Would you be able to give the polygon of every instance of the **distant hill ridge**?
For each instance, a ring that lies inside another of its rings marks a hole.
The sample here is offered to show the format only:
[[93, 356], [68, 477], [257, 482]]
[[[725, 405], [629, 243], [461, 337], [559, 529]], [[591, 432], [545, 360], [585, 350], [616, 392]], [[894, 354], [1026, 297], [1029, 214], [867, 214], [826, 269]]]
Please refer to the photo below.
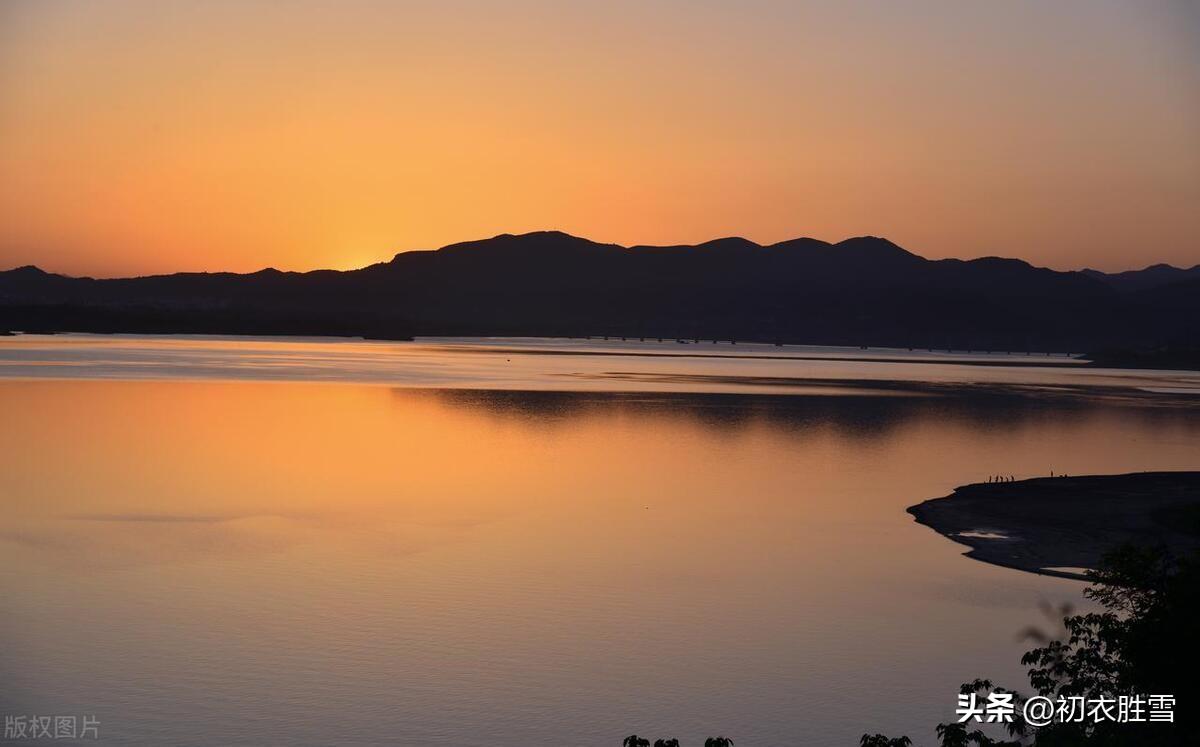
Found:
[[1168, 264], [1158, 263], [1139, 270], [1133, 270], [1115, 273], [1106, 273], [1088, 268], [1081, 271], [1085, 275], [1104, 282], [1121, 291], [1131, 291], [1146, 290], [1174, 283], [1200, 279], [1200, 264], [1187, 268], [1178, 268]]
[[285, 334], [336, 334], [399, 338], [415, 334], [650, 336], [816, 343], [1033, 350], [1080, 350], [1134, 344], [1194, 344], [1200, 308], [1200, 266], [1185, 270], [1160, 264], [1128, 273], [1060, 272], [1001, 257], [928, 260], [880, 237], [864, 236], [833, 243], [803, 237], [764, 246], [740, 237], [721, 238], [691, 246], [626, 246], [598, 243], [555, 230], [455, 243], [437, 250], [402, 252], [389, 261], [350, 271], [282, 272], [271, 267], [254, 273], [183, 273], [119, 279], [72, 278], [27, 266], [0, 273], [0, 329]]

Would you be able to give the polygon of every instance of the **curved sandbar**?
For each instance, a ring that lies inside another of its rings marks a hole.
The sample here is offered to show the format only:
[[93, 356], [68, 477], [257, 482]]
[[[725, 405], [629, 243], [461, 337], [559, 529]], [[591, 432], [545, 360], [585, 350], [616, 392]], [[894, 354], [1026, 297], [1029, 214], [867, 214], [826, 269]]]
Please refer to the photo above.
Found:
[[929, 500], [907, 509], [917, 520], [954, 541], [971, 547], [966, 556], [1010, 568], [1076, 579], [1085, 578], [1077, 569], [1095, 568], [1105, 552], [1125, 542], [1147, 545], [1163, 544], [1182, 554], [1200, 548], [1200, 472], [1146, 472], [1121, 475], [1039, 478], [1011, 482], [971, 484], [957, 488], [951, 496]]

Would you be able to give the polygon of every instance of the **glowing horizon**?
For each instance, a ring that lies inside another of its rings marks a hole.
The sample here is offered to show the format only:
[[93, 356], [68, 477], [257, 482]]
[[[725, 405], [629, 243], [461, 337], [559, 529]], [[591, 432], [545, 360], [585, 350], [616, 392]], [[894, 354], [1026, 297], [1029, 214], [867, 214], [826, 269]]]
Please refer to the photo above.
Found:
[[910, 6], [760, 2], [747, 4], [483, 2], [443, 3], [157, 3], [123, 0], [101, 4], [12, 2], [0, 13], [0, 270], [31, 263], [53, 272], [106, 277], [181, 271], [350, 269], [390, 259], [395, 253], [511, 233], [556, 229], [608, 244], [692, 244], [734, 234], [765, 244], [806, 235], [833, 242], [875, 234], [928, 258], [1006, 255], [1057, 269], [1132, 270], [1159, 262], [1191, 267], [1200, 256], [1200, 13], [1183, 2], [1142, 8], [1117, 2], [971, 6], [931, 1]]
[[[196, 272], [250, 274], [263, 271], [298, 272], [329, 271], [348, 272], [363, 269], [372, 265], [389, 263], [397, 256], [404, 253], [436, 251], [455, 244], [482, 241], [500, 237], [503, 233], [492, 236], [466, 239], [437, 247], [403, 249], [384, 257], [359, 264], [352, 264], [342, 267], [334, 266], [299, 268], [291, 268], [266, 265], [245, 270], [212, 269], [200, 270], [179, 269], [128, 275], [91, 275], [80, 273], [61, 272], [40, 265], [35, 262], [9, 266], [0, 266], [0, 272], [28, 267], [34, 267], [45, 272], [73, 277], [90, 277], [98, 279], [118, 279], [136, 277], [145, 277]], [[603, 242], [553, 229], [543, 229], [515, 235], [520, 236], [535, 233], [562, 233], [599, 244], [620, 246], [624, 248], [642, 248], [684, 246], [697, 246], [707, 241], [746, 238], [742, 236], [721, 236], [687, 245], [673, 244], [621, 244], [617, 242]], [[798, 239], [815, 239], [832, 246], [858, 238], [881, 238], [887, 241], [887, 237], [849, 236], [842, 239], [829, 241], [808, 236], [799, 236], [768, 243], [749, 241], [763, 247]], [[998, 254], [962, 258], [967, 260], [980, 258], [995, 257], [1028, 261], [1024, 258]], [[1146, 265], [1126, 268], [1133, 271], [1146, 269], [1151, 265], [1160, 263], [1151, 262]], [[1076, 268], [1065, 268], [1064, 272], [1098, 268], [1081, 266]], [[1200, 263], [1176, 265], [1179, 269], [1191, 269]], [[919, 256], [923, 255], [899, 244], [901, 249]], [[939, 257], [923, 257], [930, 260], [943, 259]], [[1036, 263], [1030, 262], [1034, 267], [1041, 267]]]

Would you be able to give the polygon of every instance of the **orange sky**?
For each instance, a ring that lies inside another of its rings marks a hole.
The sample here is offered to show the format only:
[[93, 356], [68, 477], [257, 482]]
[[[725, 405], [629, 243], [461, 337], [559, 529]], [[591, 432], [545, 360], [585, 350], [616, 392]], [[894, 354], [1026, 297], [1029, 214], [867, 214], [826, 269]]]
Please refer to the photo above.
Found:
[[1125, 269], [1157, 262], [1200, 263], [1200, 12], [1183, 0], [1150, 4], [1089, 0], [1049, 3], [540, 2], [241, 2], [9, 1], [0, 6], [0, 268], [32, 262], [53, 271], [104, 276], [183, 270], [349, 268], [388, 258], [395, 252], [509, 232], [552, 228], [619, 243], [679, 243], [737, 234], [765, 243], [806, 234], [831, 241], [862, 234], [884, 235], [927, 257], [1008, 255], [1059, 268]]

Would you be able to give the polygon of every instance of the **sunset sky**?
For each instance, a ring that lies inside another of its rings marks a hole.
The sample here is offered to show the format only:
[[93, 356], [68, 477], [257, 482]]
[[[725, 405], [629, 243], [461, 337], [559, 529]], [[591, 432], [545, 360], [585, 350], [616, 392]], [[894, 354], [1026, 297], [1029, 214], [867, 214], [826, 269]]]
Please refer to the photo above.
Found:
[[1012, 255], [1055, 268], [1127, 269], [1157, 262], [1200, 264], [1200, 6], [1190, 2], [793, 2], [481, 0], [295, 2], [7, 1], [0, 5], [0, 269], [32, 262], [52, 271], [107, 276], [186, 270], [350, 268], [389, 258], [393, 253], [510, 232], [553, 228], [617, 243], [683, 243], [736, 234], [764, 243], [800, 236], [836, 240], [863, 234], [883, 235], [926, 257]]

